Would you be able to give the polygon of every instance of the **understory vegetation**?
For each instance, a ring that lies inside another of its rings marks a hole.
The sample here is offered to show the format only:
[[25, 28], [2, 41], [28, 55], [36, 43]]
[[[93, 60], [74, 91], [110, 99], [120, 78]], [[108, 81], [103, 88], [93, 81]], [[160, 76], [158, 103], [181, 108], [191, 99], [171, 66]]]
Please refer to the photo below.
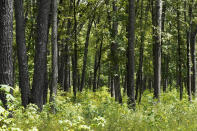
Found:
[[41, 130], [45, 131], [72, 130], [119, 130], [186, 130], [193, 130], [197, 129], [196, 120], [197, 122], [197, 101], [195, 100], [191, 103], [187, 100], [186, 96], [181, 102], [179, 99], [179, 94], [176, 89], [172, 90], [171, 92], [163, 93], [161, 96], [161, 100], [160, 104], [153, 99], [153, 94], [148, 90], [144, 92], [141, 103], [136, 105], [136, 110], [129, 109], [127, 106], [127, 97], [128, 96], [124, 95], [123, 100], [123, 104], [120, 104], [113, 99], [110, 95], [107, 87], [102, 87], [98, 92], [86, 91], [81, 92], [83, 93], [78, 93], [75, 100], [72, 93], [66, 93], [62, 91], [59, 91], [57, 96], [55, 108], [56, 112], [55, 114], [51, 112], [51, 105], [49, 104], [44, 105], [42, 113], [38, 111], [38, 106], [31, 104], [25, 109], [21, 105], [20, 98], [20, 94], [18, 88], [14, 91], [15, 98], [10, 95], [7, 96], [8, 100], [8, 107], [9, 111], [0, 106], [0, 130]]

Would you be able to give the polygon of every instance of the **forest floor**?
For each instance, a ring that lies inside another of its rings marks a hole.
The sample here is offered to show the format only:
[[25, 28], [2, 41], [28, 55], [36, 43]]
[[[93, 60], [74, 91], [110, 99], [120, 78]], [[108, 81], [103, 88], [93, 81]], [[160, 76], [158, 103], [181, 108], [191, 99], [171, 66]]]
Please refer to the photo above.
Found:
[[134, 111], [128, 108], [126, 102], [127, 99], [126, 94], [123, 98], [123, 104], [120, 104], [114, 101], [114, 98], [111, 98], [108, 92], [106, 87], [104, 87], [95, 93], [90, 91], [86, 91], [77, 94], [76, 100], [73, 99], [73, 94], [60, 91], [58, 91], [58, 94], [55, 107], [56, 111], [56, 114], [51, 113], [50, 104], [45, 105], [42, 112], [37, 111], [37, 107], [34, 105], [29, 105], [26, 110], [21, 106], [20, 99], [20, 94], [18, 90], [15, 91], [15, 95], [16, 97], [9, 106], [12, 117], [10, 118], [7, 117], [9, 113], [0, 107], [0, 113], [2, 117], [0, 117], [0, 130], [34, 130], [49, 131], [88, 130], [86, 131], [93, 130], [109, 130], [114, 131], [143, 130], [197, 130], [197, 100], [190, 103], [187, 101], [186, 96], [181, 102], [179, 99], [178, 94], [176, 90], [168, 93], [162, 93], [161, 100], [160, 104], [154, 101], [152, 95], [149, 91], [145, 91], [142, 100], [141, 104], [137, 104], [136, 110]]

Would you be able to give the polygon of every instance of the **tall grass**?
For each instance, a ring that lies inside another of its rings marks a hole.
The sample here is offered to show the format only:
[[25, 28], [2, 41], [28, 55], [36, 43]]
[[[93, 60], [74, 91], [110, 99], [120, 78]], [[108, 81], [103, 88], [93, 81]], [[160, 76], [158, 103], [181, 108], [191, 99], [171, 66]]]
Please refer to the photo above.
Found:
[[0, 118], [0, 128], [3, 130], [37, 130], [46, 131], [89, 130], [94, 130], [99, 131], [105, 130], [118, 131], [122, 130], [125, 131], [132, 130], [136, 131], [137, 130], [141, 131], [148, 130], [171, 130], [169, 131], [178, 130], [197, 130], [197, 101], [194, 101], [191, 103], [188, 102], [186, 97], [180, 102], [179, 99], [178, 94], [176, 90], [166, 93], [161, 96], [161, 102], [159, 103], [155, 102], [152, 98], [152, 94], [147, 91], [144, 93], [141, 104], [137, 104], [136, 110], [134, 111], [128, 108], [126, 102], [127, 97], [125, 95], [123, 98], [123, 104], [120, 104], [114, 101], [114, 100], [107, 91], [107, 88], [103, 87], [100, 91], [94, 93], [90, 91], [86, 91], [77, 94], [77, 99], [73, 100], [72, 93], [66, 93], [59, 91], [56, 102], [56, 114], [50, 113], [50, 104], [45, 105], [42, 112], [38, 112], [36, 105], [29, 105], [27, 109], [22, 108], [17, 97], [14, 106], [10, 109], [12, 113], [12, 117], [8, 118], [6, 114], [8, 112], [0, 108], [0, 114], [5, 117]]

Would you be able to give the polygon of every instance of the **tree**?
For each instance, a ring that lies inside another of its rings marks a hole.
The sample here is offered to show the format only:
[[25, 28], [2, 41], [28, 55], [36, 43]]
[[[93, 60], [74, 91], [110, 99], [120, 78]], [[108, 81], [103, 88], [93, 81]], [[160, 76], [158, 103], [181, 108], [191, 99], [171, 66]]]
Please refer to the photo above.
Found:
[[158, 99], [158, 101], [160, 101], [160, 97], [159, 99], [160, 93], [161, 77], [161, 26], [162, 22], [161, 24], [162, 12], [162, 0], [156, 0], [155, 5], [155, 22], [153, 22], [154, 24], [154, 29], [153, 33], [154, 32], [153, 36], [154, 38], [153, 55], [154, 61], [153, 59], [154, 63], [154, 98]]
[[[186, 32], [187, 36], [186, 35], [187, 39], [187, 42], [186, 40], [187, 44], [187, 89], [188, 95], [188, 99], [191, 103], [192, 98], [191, 87], [191, 69], [190, 64], [191, 60], [190, 51], [190, 37], [191, 29], [190, 29], [191, 27], [190, 22], [191, 24], [192, 16], [192, 11], [191, 4], [189, 4], [189, 12], [188, 10], [189, 14], [189, 22], [188, 22], [190, 26], [189, 25], [189, 30], [188, 28]], [[184, 5], [184, 10], [185, 8], [184, 17], [186, 24], [187, 22], [187, 8], [186, 10], [187, 4], [185, 0]]]
[[[112, 71], [111, 71], [112, 73], [111, 78], [112, 76], [111, 80], [112, 79], [114, 83], [112, 90], [114, 87], [115, 95], [115, 100], [119, 102], [120, 103], [122, 103], [122, 99], [120, 86], [120, 82], [119, 67], [119, 63], [118, 48], [118, 44], [116, 40], [116, 37], [118, 33], [118, 21], [115, 19], [113, 19], [112, 23], [112, 27], [111, 36], [113, 41], [111, 43], [111, 57]], [[117, 1], [115, 0], [113, 2], [113, 12], [116, 16], [117, 12], [117, 5], [116, 7]]]
[[196, 46], [195, 47], [196, 41], [197, 28], [197, 24], [193, 22], [191, 24], [191, 30], [190, 39], [191, 53], [192, 69], [191, 67], [192, 74], [192, 78], [191, 76], [192, 80], [191, 80], [192, 82], [192, 92], [195, 99], [196, 93], [196, 54], [195, 50]]
[[92, 25], [94, 19], [94, 15], [92, 19], [91, 17], [89, 20], [87, 31], [85, 44], [84, 53], [83, 64], [82, 73], [81, 80], [80, 91], [82, 91], [84, 87], [85, 79], [86, 68], [87, 60], [88, 51], [89, 39], [92, 26]]
[[128, 29], [128, 58], [127, 59], [128, 63], [128, 64], [127, 68], [128, 66], [127, 74], [128, 72], [127, 79], [127, 94], [129, 98], [129, 102], [128, 102], [131, 107], [134, 108], [135, 108], [135, 102], [134, 85], [134, 70], [135, 72], [134, 67], [134, 49], [135, 33], [135, 0], [129, 0], [129, 12]]
[[[12, 56], [13, 48], [12, 50], [13, 32], [13, 0], [0, 0], [0, 38], [1, 39], [0, 42], [0, 84], [6, 85], [13, 86], [14, 81], [13, 80], [13, 61]], [[0, 101], [1, 99], [3, 103], [6, 108], [6, 97], [4, 93], [2, 92], [0, 92]]]
[[182, 82], [182, 67], [181, 64], [182, 66], [181, 53], [181, 43], [182, 41], [181, 40], [180, 27], [181, 29], [180, 25], [181, 27], [180, 22], [180, 13], [179, 9], [180, 11], [179, 4], [177, 1], [177, 34], [178, 46], [177, 50], [178, 54], [178, 85], [180, 89], [180, 100], [182, 100], [183, 94], [183, 89], [182, 85], [183, 87]]
[[76, 98], [77, 87], [78, 83], [77, 84], [78, 77], [77, 68], [78, 64], [77, 60], [78, 62], [77, 51], [77, 26], [76, 11], [76, 0], [73, 0], [73, 6], [74, 22], [74, 45], [73, 49], [72, 62], [72, 72], [73, 70], [72, 74], [73, 72], [72, 76], [73, 84], [73, 88], [74, 98]]
[[21, 94], [22, 104], [25, 108], [29, 102], [30, 92], [30, 88], [29, 75], [28, 68], [27, 51], [26, 47], [25, 32], [25, 22], [24, 15], [23, 0], [15, 0], [14, 3], [15, 7], [15, 11], [16, 27], [16, 38], [17, 48], [17, 52], [19, 67], [19, 86], [21, 90]]
[[[51, 88], [50, 97], [50, 101], [54, 103], [55, 101], [55, 97], [57, 93], [58, 79], [58, 54], [57, 39], [57, 13], [58, 1], [56, 0], [52, 0], [52, 79]], [[53, 109], [54, 111], [54, 106]]]
[[45, 77], [47, 60], [46, 55], [47, 57], [47, 50], [48, 32], [48, 20], [50, 8], [51, 1], [49, 0], [40, 0], [38, 4], [38, 8], [37, 27], [37, 39], [35, 47], [35, 53], [34, 64], [35, 62], [34, 68], [34, 72], [32, 90], [32, 102], [35, 103], [42, 111], [43, 103], [43, 91], [45, 87]]

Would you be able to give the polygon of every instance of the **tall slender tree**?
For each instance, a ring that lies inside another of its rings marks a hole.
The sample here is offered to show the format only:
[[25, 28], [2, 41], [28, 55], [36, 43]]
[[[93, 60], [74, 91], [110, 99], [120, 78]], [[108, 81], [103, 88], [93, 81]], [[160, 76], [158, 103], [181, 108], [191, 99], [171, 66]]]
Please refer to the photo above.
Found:
[[81, 80], [80, 91], [82, 91], [84, 87], [85, 81], [86, 66], [87, 62], [88, 49], [89, 43], [90, 34], [92, 26], [92, 25], [94, 18], [94, 14], [92, 19], [91, 17], [90, 19], [89, 19], [87, 31], [85, 44], [84, 53], [83, 64], [82, 73]]
[[182, 77], [182, 67], [181, 64], [182, 66], [181, 52], [182, 54], [181, 49], [181, 41], [182, 43], [180, 31], [181, 26], [180, 21], [180, 10], [179, 5], [180, 7], [178, 0], [177, 2], [177, 35], [178, 45], [177, 49], [178, 57], [178, 82], [177, 86], [178, 85], [180, 89], [180, 99], [181, 101], [183, 96], [183, 92]]
[[40, 0], [38, 3], [38, 8], [37, 27], [37, 39], [35, 47], [35, 53], [34, 64], [35, 62], [34, 68], [34, 72], [32, 90], [32, 102], [35, 103], [42, 111], [43, 103], [43, 91], [45, 87], [45, 78], [47, 59], [46, 60], [47, 52], [48, 32], [48, 19], [50, 10], [51, 0]]
[[[113, 42], [112, 40], [111, 47], [111, 56], [112, 72], [111, 70], [112, 74], [112, 76], [111, 74], [114, 84], [114, 88], [113, 86], [115, 93], [115, 100], [119, 102], [120, 103], [122, 103], [122, 99], [120, 85], [120, 80], [119, 67], [118, 56], [119, 58], [118, 53], [118, 44], [116, 40], [116, 39], [118, 32], [118, 21], [115, 19], [113, 19], [112, 24], [112, 30], [111, 35]], [[118, 10], [117, 7], [117, 1], [115, 0], [113, 2], [113, 11], [114, 15], [116, 15]]]
[[134, 83], [134, 71], [135, 73], [134, 64], [135, 66], [134, 61], [134, 50], [135, 34], [135, 0], [129, 0], [129, 12], [128, 29], [128, 50], [127, 54], [128, 60], [127, 59], [128, 63], [127, 74], [128, 72], [127, 79], [127, 94], [129, 98], [128, 104], [134, 109], [135, 109], [135, 104], [136, 106], [135, 102], [134, 85], [135, 81]]
[[76, 10], [76, 0], [73, 0], [73, 7], [74, 23], [74, 45], [73, 49], [72, 62], [72, 72], [73, 70], [72, 74], [73, 72], [72, 76], [73, 84], [73, 88], [74, 98], [76, 98], [76, 95], [78, 83], [77, 80], [78, 82], [78, 75], [77, 71], [79, 70], [77, 70], [78, 64], [77, 49], [78, 45], [77, 44], [77, 25]]
[[192, 22], [191, 25], [191, 29], [190, 40], [191, 52], [191, 56], [192, 66], [191, 70], [192, 74], [191, 78], [192, 84], [191, 82], [192, 87], [190, 88], [192, 88], [192, 92], [195, 99], [196, 93], [196, 54], [195, 49], [196, 51], [195, 47], [196, 49], [195, 43], [196, 45], [196, 40], [197, 28], [197, 24], [194, 22]]
[[[58, 79], [58, 54], [57, 39], [57, 13], [58, 1], [56, 0], [52, 0], [52, 79], [51, 88], [50, 97], [50, 101], [54, 103], [55, 101], [55, 97], [57, 93]], [[53, 106], [53, 111], [55, 111], [54, 108]]]
[[155, 9], [156, 7], [154, 14], [155, 12], [155, 22], [153, 22], [154, 24], [154, 35], [153, 33], [154, 41], [153, 51], [154, 57], [153, 55], [154, 61], [153, 59], [154, 63], [154, 98], [158, 99], [159, 102], [160, 100], [160, 93], [161, 77], [161, 31], [162, 21], [161, 23], [162, 19], [162, 0], [156, 0], [155, 5]]
[[[189, 25], [189, 30], [188, 28], [186, 32], [187, 36], [186, 35], [187, 39], [187, 85], [188, 99], [191, 103], [192, 100], [191, 85], [191, 69], [190, 64], [191, 60], [190, 49], [190, 41], [191, 29], [191, 25], [190, 25], [192, 18], [192, 8], [190, 2], [189, 5], [189, 22], [188, 22], [190, 26]], [[184, 5], [184, 10], [185, 8], [184, 17], [186, 24], [187, 22], [187, 3], [185, 0]]]
[[22, 104], [25, 108], [29, 102], [30, 90], [30, 86], [29, 77], [28, 68], [27, 51], [26, 47], [25, 32], [25, 24], [24, 13], [23, 0], [16, 0], [14, 1], [15, 9], [16, 27], [16, 38], [17, 48], [17, 52], [19, 67], [19, 86], [21, 90], [21, 94]]

